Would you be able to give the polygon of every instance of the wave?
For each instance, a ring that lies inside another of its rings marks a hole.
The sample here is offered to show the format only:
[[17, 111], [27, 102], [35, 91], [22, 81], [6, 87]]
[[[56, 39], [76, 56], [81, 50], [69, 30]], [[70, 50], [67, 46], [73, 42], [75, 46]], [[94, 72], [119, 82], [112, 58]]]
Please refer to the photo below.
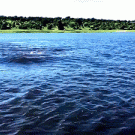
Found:
[[57, 53], [64, 50], [58, 49], [47, 50], [35, 49], [30, 49], [28, 50], [24, 49], [22, 50], [11, 50], [9, 51], [8, 49], [8, 52], [6, 51], [1, 55], [0, 60], [1, 62], [16, 63], [20, 63], [24, 64], [31, 63], [37, 63], [46, 62], [50, 62], [58, 60], [59, 56], [58, 57], [59, 53]]
[[55, 59], [55, 58], [50, 56], [44, 55], [40, 55], [36, 54], [32, 55], [34, 54], [22, 54], [24, 55], [19, 55], [11, 57], [9, 60], [9, 62], [20, 63], [37, 63], [51, 61]]

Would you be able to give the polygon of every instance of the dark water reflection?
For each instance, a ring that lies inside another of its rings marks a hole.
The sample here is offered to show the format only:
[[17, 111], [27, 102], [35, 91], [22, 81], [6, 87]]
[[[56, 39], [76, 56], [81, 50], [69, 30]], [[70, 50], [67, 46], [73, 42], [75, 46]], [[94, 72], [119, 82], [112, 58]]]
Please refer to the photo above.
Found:
[[135, 134], [135, 88], [135, 46], [134, 33], [93, 33], [89, 34], [0, 34], [0, 134], [30, 135], [45, 134], [91, 134], [111, 135], [124, 134]]

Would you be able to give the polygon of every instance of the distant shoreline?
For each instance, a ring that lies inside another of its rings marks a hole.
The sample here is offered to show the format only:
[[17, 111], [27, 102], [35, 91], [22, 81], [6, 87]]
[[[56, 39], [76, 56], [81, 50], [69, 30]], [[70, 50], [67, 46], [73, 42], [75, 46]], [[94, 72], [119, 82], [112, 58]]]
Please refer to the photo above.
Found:
[[78, 30], [56, 30], [58, 29], [50, 30], [38, 30], [32, 29], [34, 30], [29, 29], [28, 31], [28, 29], [24, 30], [20, 29], [12, 29], [14, 30], [10, 29], [12, 30], [0, 30], [0, 33], [105, 33], [120, 32], [135, 32], [135, 30], [90, 30], [86, 29]]
[[0, 16], [0, 33], [95, 33], [114, 32], [135, 32], [135, 20], [133, 21], [128, 21], [114, 20], [110, 20], [90, 18], [86, 19], [82, 18], [70, 18], [70, 16], [69, 16], [65, 18], [58, 17], [54, 18], [50, 18], [44, 17], [46, 18], [38, 17], [18, 17], [16, 16], [12, 17]]

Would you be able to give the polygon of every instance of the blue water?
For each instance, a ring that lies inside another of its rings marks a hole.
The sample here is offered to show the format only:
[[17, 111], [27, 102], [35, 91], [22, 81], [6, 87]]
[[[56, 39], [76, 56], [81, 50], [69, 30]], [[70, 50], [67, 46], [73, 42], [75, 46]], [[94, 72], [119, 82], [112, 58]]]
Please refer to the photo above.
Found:
[[56, 134], [60, 135], [77, 134], [98, 134], [104, 135], [127, 134], [135, 134], [135, 33], [82, 33], [74, 34], [76, 33], [50, 34], [40, 34], [23, 33], [19, 34], [0, 34], [0, 134], [15, 135], [19, 135]]

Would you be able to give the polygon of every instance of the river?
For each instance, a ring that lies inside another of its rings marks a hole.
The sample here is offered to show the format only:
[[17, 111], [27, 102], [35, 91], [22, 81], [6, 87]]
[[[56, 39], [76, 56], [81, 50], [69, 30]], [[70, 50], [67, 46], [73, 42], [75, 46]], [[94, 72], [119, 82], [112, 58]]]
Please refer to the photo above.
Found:
[[56, 134], [60, 135], [69, 134], [95, 134], [110, 135], [135, 133], [135, 33], [119, 33], [115, 32], [116, 33], [48, 33], [32, 33], [0, 34], [0, 134], [8, 135], [41, 134]]

